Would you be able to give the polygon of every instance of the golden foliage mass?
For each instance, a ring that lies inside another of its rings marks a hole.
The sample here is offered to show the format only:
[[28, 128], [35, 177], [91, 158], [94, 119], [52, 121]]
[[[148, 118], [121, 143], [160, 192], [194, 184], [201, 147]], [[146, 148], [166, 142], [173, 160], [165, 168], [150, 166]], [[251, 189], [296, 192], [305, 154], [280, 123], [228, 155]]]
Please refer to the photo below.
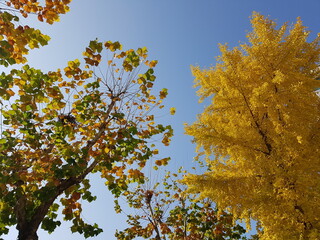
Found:
[[200, 153], [205, 153], [209, 170], [203, 175], [190, 175], [185, 179], [191, 192], [201, 192], [202, 197], [210, 197], [220, 208], [230, 210], [236, 218], [257, 220], [262, 227], [261, 239], [318, 239], [320, 235], [319, 215], [320, 179], [320, 100], [316, 90], [320, 87], [319, 70], [320, 55], [319, 36], [312, 42], [307, 41], [309, 34], [299, 18], [291, 28], [286, 24], [278, 28], [275, 22], [255, 12], [251, 20], [253, 31], [247, 35], [249, 42], [231, 50], [225, 45], [220, 45], [221, 54], [215, 67], [203, 70], [193, 66], [192, 71], [196, 79], [196, 86], [200, 87], [198, 94], [202, 100], [208, 97], [212, 99], [210, 104], [198, 118], [195, 123], [186, 127], [186, 132], [193, 137]]

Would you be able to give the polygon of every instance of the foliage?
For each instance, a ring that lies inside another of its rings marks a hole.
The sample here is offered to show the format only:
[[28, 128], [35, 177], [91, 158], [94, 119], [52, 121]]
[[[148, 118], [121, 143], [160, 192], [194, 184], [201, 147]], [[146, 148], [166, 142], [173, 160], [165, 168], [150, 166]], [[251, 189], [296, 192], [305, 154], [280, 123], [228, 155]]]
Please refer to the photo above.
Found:
[[218, 211], [209, 199], [198, 199], [197, 195], [184, 193], [185, 185], [178, 183], [179, 176], [168, 171], [164, 179], [150, 187], [146, 188], [147, 183], [137, 186], [133, 191], [127, 191], [124, 195], [131, 208], [138, 210], [135, 215], [127, 214], [128, 219], [127, 222], [130, 227], [116, 233], [117, 239], [134, 239], [138, 237], [142, 237], [146, 239], [153, 239], [157, 240], [164, 239], [214, 239], [218, 240], [227, 239], [246, 239], [244, 235], [245, 231], [240, 225], [233, 225], [232, 215], [222, 211]]
[[320, 100], [316, 90], [320, 84], [317, 80], [320, 75], [319, 66], [320, 56], [319, 35], [313, 42], [307, 42], [308, 32], [299, 18], [289, 31], [286, 24], [277, 29], [275, 22], [255, 12], [252, 17], [253, 31], [248, 34], [249, 44], [243, 44], [238, 48], [230, 50], [224, 45], [220, 47], [222, 53], [215, 67], [205, 70], [194, 67], [192, 71], [196, 79], [196, 86], [200, 86], [198, 93], [202, 100], [208, 97], [212, 99], [211, 103], [198, 118], [195, 123], [186, 127], [187, 134], [193, 136], [199, 152], [206, 155], [209, 170], [203, 175], [189, 175], [185, 180], [192, 192], [201, 192], [201, 196], [208, 197], [218, 204], [218, 208], [227, 209], [236, 217], [249, 220], [251, 218], [258, 221], [262, 228], [261, 239], [318, 239], [320, 235], [320, 226], [318, 217], [320, 213], [319, 197], [320, 193], [320, 131]]
[[38, 20], [42, 22], [44, 19], [47, 23], [52, 24], [55, 22], [60, 20], [59, 15], [67, 13], [69, 10], [69, 5], [72, 0], [47, 0], [43, 1], [33, 0], [7, 0], [5, 2], [8, 8], [2, 8], [5, 10], [9, 10], [19, 12], [22, 16], [26, 18], [30, 14], [37, 15]]
[[47, 44], [50, 39], [50, 37], [43, 34], [37, 29], [32, 28], [27, 25], [24, 26], [20, 23], [19, 18], [16, 14], [18, 12], [24, 17], [28, 17], [28, 14], [33, 14], [38, 16], [38, 20], [42, 21], [46, 20], [46, 22], [51, 24], [59, 20], [59, 14], [65, 14], [69, 9], [68, 5], [72, 0], [46, 0], [43, 6], [38, 0], [14, 0], [2, 1], [0, 0], [0, 3], [8, 7], [1, 8], [0, 17], [0, 64], [6, 66], [16, 63], [26, 63], [27, 59], [23, 56], [29, 53], [29, 49], [38, 48]]
[[[147, 59], [147, 48], [140, 48], [123, 51], [120, 42], [100, 42], [94, 39], [85, 50], [83, 61], [78, 60], [70, 61], [64, 69], [45, 73], [26, 64], [0, 74], [0, 105], [1, 109], [0, 154], [0, 235], [8, 233], [8, 226], [16, 225], [19, 232], [18, 240], [33, 240], [38, 239], [36, 231], [40, 226], [51, 234], [61, 222], [56, 220], [58, 208], [62, 205], [62, 212], [66, 221], [72, 221], [71, 232], [78, 232], [86, 237], [94, 236], [103, 231], [95, 224], [89, 225], [81, 218], [82, 200], [90, 202], [95, 200], [90, 191], [90, 183], [86, 176], [91, 173], [99, 173], [110, 191], [116, 196], [127, 190], [129, 184], [133, 182], [144, 183], [144, 175], [141, 170], [149, 159], [158, 153], [154, 145], [148, 143], [156, 135], [160, 135], [164, 144], [168, 146], [172, 132], [171, 127], [155, 123], [151, 110], [163, 107], [162, 102], [167, 94], [167, 89], [162, 90], [157, 97], [151, 90], [155, 81], [154, 68], [158, 61]], [[28, 50], [48, 43], [49, 37], [42, 35], [39, 30], [28, 27], [17, 26], [18, 18], [9, 12], [2, 12], [0, 28], [1, 33], [0, 64], [5, 66], [16, 63], [25, 63]], [[46, 0], [44, 8], [34, 0], [12, 0], [7, 4], [19, 10], [25, 16], [29, 13], [34, 13], [51, 23], [58, 20], [58, 15], [67, 11], [69, 0], [55, 1]], [[166, 164], [168, 158], [156, 160], [159, 165]], [[61, 204], [55, 203], [59, 197]]]

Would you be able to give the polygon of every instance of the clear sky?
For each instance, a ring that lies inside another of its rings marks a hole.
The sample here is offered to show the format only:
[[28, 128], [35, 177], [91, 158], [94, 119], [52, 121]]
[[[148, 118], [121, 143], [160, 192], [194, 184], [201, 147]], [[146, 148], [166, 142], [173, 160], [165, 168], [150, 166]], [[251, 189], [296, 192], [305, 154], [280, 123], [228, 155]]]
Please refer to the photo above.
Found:
[[[198, 65], [202, 67], [209, 67], [215, 64], [215, 56], [219, 55], [218, 43], [226, 43], [233, 47], [246, 40], [245, 36], [251, 29], [249, 18], [253, 11], [269, 16], [280, 24], [286, 22], [293, 23], [299, 16], [312, 33], [311, 40], [320, 30], [320, 0], [156, 0], [73, 0], [70, 13], [61, 17], [61, 21], [51, 26], [43, 24], [38, 26], [52, 38], [49, 45], [39, 50], [34, 50], [29, 59], [29, 65], [46, 70], [53, 70], [66, 67], [67, 61], [79, 58], [90, 40], [97, 38], [102, 41], [119, 41], [124, 45], [124, 49], [147, 46], [150, 58], [160, 60], [156, 70], [158, 88], [168, 88], [169, 96], [166, 102], [167, 106], [173, 106], [177, 109], [175, 117], [167, 116], [160, 117], [156, 120], [172, 125], [175, 131], [175, 136], [170, 147], [162, 149], [161, 156], [170, 156], [172, 160], [168, 168], [175, 169], [182, 165], [189, 169], [193, 165], [194, 147], [190, 142], [191, 138], [184, 135], [183, 123], [192, 123], [203, 108], [198, 102], [193, 85], [193, 78], [190, 71], [190, 65]], [[93, 191], [99, 198], [84, 210], [83, 216], [90, 223], [97, 222], [99, 226], [104, 228], [104, 232], [94, 239], [99, 240], [115, 239], [114, 232], [116, 228], [123, 229], [125, 219], [125, 215], [117, 215], [113, 213], [113, 199], [101, 181], [91, 175], [94, 185]], [[50, 235], [40, 230], [39, 235], [40, 240], [54, 240], [58, 239], [75, 240], [80, 240], [85, 238], [77, 234], [71, 234], [68, 223], [62, 222], [62, 226]], [[17, 233], [13, 232], [4, 238], [10, 240], [15, 239]]]

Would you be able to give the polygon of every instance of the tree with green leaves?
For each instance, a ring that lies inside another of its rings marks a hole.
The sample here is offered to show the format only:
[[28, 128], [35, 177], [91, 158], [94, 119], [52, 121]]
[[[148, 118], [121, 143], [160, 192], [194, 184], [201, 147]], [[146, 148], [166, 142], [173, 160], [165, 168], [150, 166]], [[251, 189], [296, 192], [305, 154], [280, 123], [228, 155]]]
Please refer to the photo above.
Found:
[[[158, 153], [155, 145], [149, 143], [155, 135], [160, 135], [164, 144], [168, 146], [172, 132], [171, 127], [156, 124], [151, 110], [163, 107], [163, 100], [168, 92], [164, 88], [158, 95], [151, 90], [155, 80], [154, 69], [158, 61], [147, 59], [147, 48], [123, 50], [119, 42], [106, 42], [92, 41], [83, 53], [84, 59], [70, 61], [63, 70], [50, 71], [45, 73], [28, 65], [26, 55], [30, 49], [47, 44], [49, 37], [42, 34], [39, 30], [19, 25], [18, 18], [11, 11], [20, 11], [25, 18], [28, 12], [37, 14], [40, 21], [46, 19], [49, 24], [58, 19], [58, 15], [67, 11], [67, 4], [71, 1], [47, 1], [42, 8], [36, 0], [12, 0], [7, 2], [9, 9], [0, 13], [0, 65], [11, 66], [11, 70], [0, 73], [0, 108], [1, 112], [0, 153], [0, 235], [7, 234], [10, 226], [17, 226], [19, 240], [36, 240], [39, 227], [51, 233], [62, 223], [56, 220], [58, 209], [62, 207], [62, 213], [65, 221], [72, 221], [71, 231], [83, 234], [85, 238], [94, 236], [103, 231], [95, 224], [89, 225], [81, 218], [82, 206], [82, 199], [92, 203], [95, 199], [90, 190], [90, 183], [87, 176], [92, 173], [100, 174], [109, 190], [116, 196], [127, 190], [130, 182], [144, 183], [144, 175], [142, 170], [146, 163]], [[166, 164], [168, 158], [156, 160], [159, 165]], [[19, 70], [15, 62], [24, 64]]]
[[[198, 194], [189, 194], [185, 192], [186, 186], [179, 182], [185, 172], [180, 169], [178, 174], [168, 172], [162, 180], [153, 185], [149, 182], [139, 185], [132, 190], [128, 191], [123, 194], [124, 199], [135, 212], [134, 214], [127, 214], [127, 221], [129, 227], [116, 233], [116, 237], [120, 240], [125, 239], [135, 239], [139, 237], [156, 240], [168, 239], [177, 240], [175, 239], [193, 240], [201, 239], [206, 240], [226, 240], [247, 239], [245, 235], [245, 229], [241, 226], [233, 222], [233, 218], [231, 214], [224, 211], [219, 211], [211, 200], [207, 198], [201, 200]], [[121, 208], [118, 204], [117, 210], [121, 213]]]

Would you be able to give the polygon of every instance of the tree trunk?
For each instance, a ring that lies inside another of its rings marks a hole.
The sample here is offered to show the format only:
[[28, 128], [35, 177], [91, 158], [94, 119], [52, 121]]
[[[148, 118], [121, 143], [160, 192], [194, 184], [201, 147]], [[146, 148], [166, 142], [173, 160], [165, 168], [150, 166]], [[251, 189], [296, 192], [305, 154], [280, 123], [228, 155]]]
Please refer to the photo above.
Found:
[[[48, 212], [50, 207], [57, 198], [59, 196], [67, 189], [72, 186], [81, 182], [90, 171], [87, 171], [82, 175], [77, 178], [70, 178], [61, 182], [56, 188], [53, 193], [51, 198], [44, 202], [35, 210], [31, 220], [27, 220], [25, 205], [26, 207], [26, 200], [23, 195], [17, 202], [15, 209], [17, 215], [18, 223], [16, 227], [19, 233], [17, 240], [38, 240], [37, 231], [44, 218]], [[93, 168], [91, 165], [87, 170], [91, 167]]]
[[19, 229], [18, 229], [19, 231], [18, 240], [38, 240], [38, 238], [37, 231], [38, 227], [33, 227], [32, 224], [28, 224], [28, 222], [26, 225]]

